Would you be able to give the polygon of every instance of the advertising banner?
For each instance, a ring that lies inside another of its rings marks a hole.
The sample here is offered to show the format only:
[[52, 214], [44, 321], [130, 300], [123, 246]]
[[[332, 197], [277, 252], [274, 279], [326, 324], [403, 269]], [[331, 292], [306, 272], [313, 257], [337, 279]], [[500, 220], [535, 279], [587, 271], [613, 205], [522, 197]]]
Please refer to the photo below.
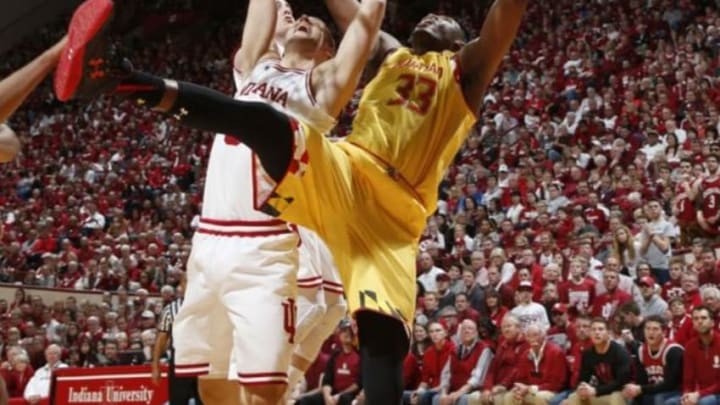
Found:
[[161, 405], [168, 402], [168, 384], [166, 371], [164, 368], [159, 385], [155, 386], [151, 380], [151, 366], [123, 366], [121, 367], [73, 368], [58, 369], [54, 371], [50, 399], [51, 405], [88, 404], [126, 404]]

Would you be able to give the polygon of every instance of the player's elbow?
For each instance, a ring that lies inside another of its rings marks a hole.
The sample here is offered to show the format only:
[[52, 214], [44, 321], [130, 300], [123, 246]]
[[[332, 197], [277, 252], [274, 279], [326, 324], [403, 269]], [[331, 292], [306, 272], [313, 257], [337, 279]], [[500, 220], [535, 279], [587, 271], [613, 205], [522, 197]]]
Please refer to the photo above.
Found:
[[0, 163], [5, 163], [13, 160], [20, 150], [21, 146], [20, 140], [15, 133], [10, 127], [6, 125], [2, 125], [0, 128]]
[[386, 8], [386, 0], [363, 0], [360, 13], [372, 22], [378, 27], [378, 31], [384, 16]]

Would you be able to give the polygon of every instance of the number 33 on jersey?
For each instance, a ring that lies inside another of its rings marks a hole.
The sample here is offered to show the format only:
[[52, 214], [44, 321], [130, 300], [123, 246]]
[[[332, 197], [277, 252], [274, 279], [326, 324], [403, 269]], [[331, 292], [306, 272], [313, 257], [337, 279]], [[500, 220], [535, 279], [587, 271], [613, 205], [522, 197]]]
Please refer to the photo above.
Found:
[[365, 87], [356, 118], [353, 122], [353, 131], [347, 140], [372, 152], [400, 173], [422, 198], [428, 212], [434, 212], [437, 186], [456, 152], [462, 144], [476, 120], [475, 115], [467, 106], [459, 80], [461, 73], [452, 52], [428, 52], [421, 55], [414, 54], [409, 48], [400, 48], [387, 57], [375, 78]]

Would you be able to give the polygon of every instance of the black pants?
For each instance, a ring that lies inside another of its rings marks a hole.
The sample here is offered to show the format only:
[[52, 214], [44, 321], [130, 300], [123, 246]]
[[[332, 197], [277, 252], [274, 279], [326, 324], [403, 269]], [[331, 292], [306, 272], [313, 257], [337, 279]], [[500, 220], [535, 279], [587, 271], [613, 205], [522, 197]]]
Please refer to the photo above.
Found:
[[176, 377], [174, 370], [174, 364], [171, 363], [169, 368], [168, 375], [169, 403], [171, 405], [187, 405], [190, 400], [194, 398], [196, 405], [202, 405], [202, 401], [199, 394], [197, 377]]
[[[317, 393], [307, 397], [303, 397], [294, 404], [296, 405], [325, 405], [324, 399], [322, 393]], [[346, 393], [339, 396], [337, 405], [350, 405], [358, 393]]]

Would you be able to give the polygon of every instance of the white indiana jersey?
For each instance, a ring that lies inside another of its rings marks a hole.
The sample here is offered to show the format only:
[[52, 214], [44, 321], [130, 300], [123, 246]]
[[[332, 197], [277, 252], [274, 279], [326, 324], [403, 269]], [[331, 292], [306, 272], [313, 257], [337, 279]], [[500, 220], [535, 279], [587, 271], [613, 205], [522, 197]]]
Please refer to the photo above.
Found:
[[[264, 181], [269, 178], [251, 149], [232, 138], [221, 134], [215, 136], [209, 160], [203, 200], [202, 217], [217, 220], [236, 220], [263, 223], [273, 228], [282, 227], [276, 219], [257, 210], [266, 193], [272, 191], [272, 181]], [[237, 90], [235, 94], [235, 99], [250, 101], [263, 101], [286, 113], [321, 132], [325, 133], [334, 127], [336, 121], [317, 106], [310, 87], [310, 72], [282, 67], [277, 60], [266, 60], [260, 62], [242, 82], [238, 72], [234, 72]]]

